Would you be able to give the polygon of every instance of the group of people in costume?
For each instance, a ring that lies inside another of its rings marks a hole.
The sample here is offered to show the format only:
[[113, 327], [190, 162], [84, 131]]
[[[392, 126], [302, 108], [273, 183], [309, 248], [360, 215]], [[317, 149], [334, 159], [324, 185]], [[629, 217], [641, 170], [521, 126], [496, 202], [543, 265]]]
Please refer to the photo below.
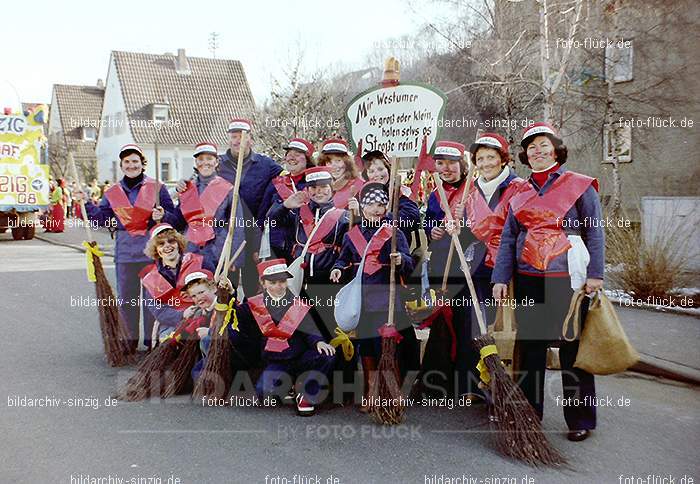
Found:
[[[424, 298], [445, 279], [450, 290], [440, 296], [451, 299], [455, 392], [477, 402], [489, 399], [476, 370], [480, 357], [470, 342], [478, 333], [476, 310], [493, 322], [498, 302], [509, 297], [509, 283], [516, 302], [517, 339], [514, 365], [522, 375], [518, 382], [531, 404], [542, 416], [547, 348], [557, 343], [573, 291], [583, 288], [591, 294], [603, 285], [604, 241], [596, 180], [566, 169], [567, 149], [553, 126], [538, 122], [523, 132], [519, 160], [532, 171], [525, 180], [514, 172], [508, 142], [498, 133], [484, 133], [469, 148], [455, 141], [437, 140], [431, 162], [447, 197], [447, 207], [435, 189], [424, 204], [408, 186], [390, 189], [391, 162], [383, 152], [371, 151], [352, 155], [345, 139], [324, 140], [316, 157], [314, 144], [302, 138], [289, 139], [282, 164], [254, 151], [253, 123], [237, 118], [228, 125], [229, 147], [223, 155], [212, 142], [195, 146], [195, 175], [177, 184], [179, 204], [175, 207], [166, 188], [144, 174], [146, 159], [138, 145], [124, 145], [119, 154], [123, 178], [107, 190], [98, 206], [87, 199], [86, 212], [93, 222], [117, 221], [115, 263], [121, 315], [136, 346], [140, 335], [147, 349], [157, 345], [197, 311], [207, 315], [214, 312], [220, 262], [239, 254], [222, 273], [233, 296], [236, 323], [226, 328], [237, 357], [234, 370], [261, 368], [255, 388], [259, 395], [295, 401], [299, 415], [312, 415], [326, 394], [321, 388], [361, 368], [365, 395], [382, 353], [381, 338], [389, 336], [397, 340], [396, 360], [402, 379], [417, 374], [421, 366], [420, 346], [405, 303], [411, 298]], [[574, 366], [578, 342], [562, 342], [560, 352], [564, 397], [576, 396], [582, 405], [563, 407], [571, 440], [584, 440], [596, 426], [594, 400], [594, 376]], [[339, 290], [351, 282], [362, 285], [358, 323], [350, 331], [338, 327]], [[457, 235], [462, 243], [480, 305], [473, 305], [459, 258], [451, 256], [452, 237]], [[207, 326], [198, 329], [201, 359], [192, 372], [195, 379], [206, 361], [213, 330]], [[239, 203], [232, 203], [239, 151], [243, 150]], [[387, 328], [390, 293], [395, 296], [394, 328]], [[231, 243], [225, 243], [231, 222], [235, 223]], [[468, 150], [477, 175], [470, 177]], [[389, 290], [393, 270], [398, 290]], [[361, 411], [368, 411], [364, 399], [357, 398]]]

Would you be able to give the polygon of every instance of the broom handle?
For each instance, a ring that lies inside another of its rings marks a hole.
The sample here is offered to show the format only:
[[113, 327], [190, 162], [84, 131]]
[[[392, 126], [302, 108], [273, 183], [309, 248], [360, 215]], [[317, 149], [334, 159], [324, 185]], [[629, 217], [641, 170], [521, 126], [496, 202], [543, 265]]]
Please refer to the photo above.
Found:
[[[446, 292], [447, 286], [447, 282], [449, 274], [449, 269], [451, 266], [454, 250], [454, 244], [450, 244], [447, 260], [444, 271], [441, 289], [443, 293]], [[467, 185], [463, 191], [461, 195], [460, 201], [460, 205], [464, 205], [467, 196], [469, 192], [470, 186], [474, 171], [474, 167], [471, 163], [468, 156], [466, 160], [468, 164], [468, 172], [466, 180]]]
[[247, 147], [247, 133], [245, 130], [241, 132], [241, 137], [237, 162], [236, 176], [234, 181], [232, 202], [227, 235], [223, 249], [224, 253], [220, 257], [215, 273], [215, 280], [219, 278], [224, 268], [228, 269], [230, 260], [230, 250], [232, 242], [234, 222], [236, 219], [236, 214], [240, 196], [239, 192], [242, 175], [242, 168], [245, 151]]
[[[81, 212], [81, 216], [86, 231], [86, 235], [88, 242], [93, 242], [93, 239], [88, 220], [85, 208], [85, 203], [82, 197], [79, 201]], [[79, 178], [73, 155], [70, 150], [68, 153], [68, 161], [70, 165], [74, 178], [80, 190], [82, 191], [82, 189]]]
[[[461, 243], [456, 233], [452, 235], [452, 241], [461, 263], [461, 269], [466, 279], [470, 294], [481, 333], [483, 335], [487, 334], [486, 326], [481, 313], [481, 309], [471, 275], [469, 265], [465, 259]], [[449, 221], [453, 221], [453, 219], [442, 183], [437, 173], [434, 173], [434, 178], [444, 210]]]
[[245, 246], [247, 242], [246, 243], [245, 239], [236, 251], [231, 258], [231, 260], [228, 264], [226, 270], [227, 275], [235, 261], [241, 253]]
[[394, 326], [395, 310], [396, 277], [395, 270], [395, 266], [391, 256], [396, 251], [397, 243], [397, 232], [396, 223], [398, 223], [398, 198], [396, 195], [396, 184], [397, 168], [398, 162], [396, 157], [391, 157], [390, 188], [390, 197], [392, 212], [392, 232], [390, 252], [390, 267], [388, 318], [387, 326]]

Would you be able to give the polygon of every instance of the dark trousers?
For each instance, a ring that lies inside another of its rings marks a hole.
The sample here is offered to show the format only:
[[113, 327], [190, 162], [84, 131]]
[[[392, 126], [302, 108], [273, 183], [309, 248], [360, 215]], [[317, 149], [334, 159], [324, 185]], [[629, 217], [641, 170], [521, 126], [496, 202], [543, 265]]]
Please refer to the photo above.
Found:
[[117, 283], [117, 297], [121, 299], [121, 303], [119, 306], [119, 311], [125, 325], [130, 335], [130, 341], [134, 344], [138, 343], [140, 332], [140, 312], [143, 307], [143, 338], [144, 344], [147, 348], [151, 348], [151, 338], [155, 319], [153, 315], [145, 305], [145, 300], [140, 282], [139, 273], [143, 268], [150, 264], [149, 262], [142, 262], [138, 263], [115, 263]]
[[[455, 370], [457, 381], [457, 390], [460, 395], [468, 393], [483, 394], [478, 387], [479, 373], [476, 366], [480, 358], [479, 352], [474, 348], [473, 339], [481, 334], [475, 311], [476, 309], [471, 298], [467, 284], [457, 293], [453, 300], [456, 304], [452, 307], [454, 331], [457, 342], [456, 349]], [[473, 280], [479, 301], [481, 306], [480, 310], [484, 319], [484, 324], [488, 325], [494, 321], [496, 312], [494, 305], [485, 305], [484, 301], [493, 299], [490, 281], [486, 279], [474, 278]]]
[[269, 395], [284, 396], [299, 377], [303, 377], [296, 385], [297, 391], [304, 394], [306, 398], [314, 404], [319, 403], [321, 396], [322, 384], [328, 384], [328, 376], [335, 366], [336, 355], [331, 356], [319, 353], [316, 349], [312, 348], [307, 350], [296, 358], [285, 360], [268, 360], [265, 367], [256, 384], [256, 391], [261, 398]]
[[[515, 294], [518, 307], [516, 314], [518, 329], [515, 353], [517, 373], [515, 377], [528, 400], [542, 418], [545, 398], [546, 349], [560, 341], [561, 329], [573, 292], [568, 278], [550, 278], [523, 276], [518, 275], [515, 279]], [[564, 401], [556, 401], [562, 405], [567, 426], [571, 430], [595, 429], [596, 425], [595, 391], [594, 376], [586, 371], [574, 367], [579, 344], [577, 340], [572, 342], [561, 341], [559, 353]], [[588, 309], [589, 299], [585, 297], [581, 307], [581, 321], [584, 325]], [[534, 305], [528, 306], [521, 304], [526, 296], [534, 301]]]

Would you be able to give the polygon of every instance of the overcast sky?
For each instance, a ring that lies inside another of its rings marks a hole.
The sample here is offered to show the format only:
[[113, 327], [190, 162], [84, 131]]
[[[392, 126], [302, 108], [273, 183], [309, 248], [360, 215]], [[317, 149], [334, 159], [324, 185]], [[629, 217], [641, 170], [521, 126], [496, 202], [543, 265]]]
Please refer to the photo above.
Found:
[[56, 83], [94, 85], [98, 78], [106, 78], [110, 50], [119, 50], [161, 54], [167, 52], [176, 53], [178, 48], [185, 48], [187, 55], [210, 57], [209, 34], [214, 31], [219, 33], [218, 58], [238, 59], [242, 62], [256, 101], [263, 101], [269, 93], [272, 77], [281, 77], [281, 69], [290, 64], [290, 55], [303, 48], [307, 71], [341, 63], [352, 68], [361, 67], [366, 54], [385, 39], [416, 31], [434, 6], [413, 2], [411, 7], [406, 0], [351, 0], [332, 2], [319, 0], [297, 1], [222, 1], [200, 0], [189, 2], [126, 0], [115, 2], [37, 0], [26, 2], [14, 1], [3, 3], [0, 52], [0, 102], [16, 102], [17, 97], [24, 102], [50, 102], [52, 84]]

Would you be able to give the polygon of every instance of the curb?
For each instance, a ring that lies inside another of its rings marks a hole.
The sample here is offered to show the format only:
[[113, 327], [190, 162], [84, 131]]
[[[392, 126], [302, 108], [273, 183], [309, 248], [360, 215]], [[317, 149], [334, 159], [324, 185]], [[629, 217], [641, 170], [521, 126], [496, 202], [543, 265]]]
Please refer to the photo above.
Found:
[[[86, 251], [84, 247], [80, 245], [71, 244], [50, 239], [41, 235], [37, 235], [35, 234], [34, 238], [45, 242], [54, 245], [70, 248], [78, 251], [85, 254]], [[106, 257], [107, 256], [114, 258], [114, 253], [110, 251], [104, 250], [103, 251]]]

